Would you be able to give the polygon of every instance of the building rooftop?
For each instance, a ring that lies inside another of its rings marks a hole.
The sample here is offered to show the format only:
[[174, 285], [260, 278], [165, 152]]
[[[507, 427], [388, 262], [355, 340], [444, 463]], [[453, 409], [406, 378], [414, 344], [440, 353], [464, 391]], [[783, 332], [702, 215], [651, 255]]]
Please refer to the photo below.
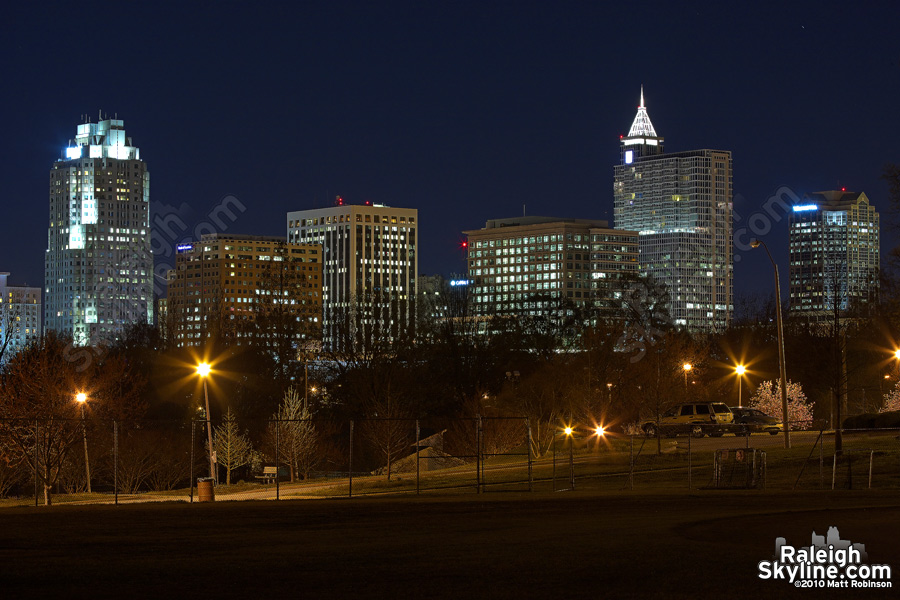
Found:
[[485, 226], [482, 230], [496, 229], [508, 227], [516, 227], [551, 224], [570, 224], [582, 227], [601, 228], [609, 228], [609, 223], [605, 220], [564, 218], [558, 217], [532, 216], [513, 217], [515, 218], [496, 219], [488, 220]]
[[640, 104], [637, 113], [628, 133], [628, 137], [649, 137], [654, 138], [658, 137], [647, 112], [644, 101], [643, 86], [641, 86]]

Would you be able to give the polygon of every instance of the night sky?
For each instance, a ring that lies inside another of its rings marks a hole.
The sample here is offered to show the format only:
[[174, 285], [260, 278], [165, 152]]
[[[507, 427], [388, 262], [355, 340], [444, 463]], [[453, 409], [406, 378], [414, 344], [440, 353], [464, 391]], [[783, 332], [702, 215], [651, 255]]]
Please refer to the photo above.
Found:
[[[12, 283], [42, 283], [48, 221], [48, 172], [85, 114], [117, 114], [150, 168], [152, 211], [177, 214], [192, 226], [228, 194], [248, 207], [227, 232], [285, 236], [285, 212], [330, 205], [338, 193], [351, 203], [366, 201], [420, 210], [420, 274], [464, 272], [461, 230], [482, 227], [487, 219], [528, 214], [611, 219], [613, 166], [619, 158], [618, 139], [632, 123], [643, 83], [649, 115], [670, 152], [708, 147], [733, 151], [736, 232], [781, 185], [802, 193], [841, 187], [866, 193], [886, 218], [887, 186], [879, 177], [885, 162], [900, 162], [900, 40], [897, 2], [533, 2], [340, 2], [218, 3], [160, 8], [155, 3], [71, 4], [5, 6], [0, 35], [4, 151], [0, 163], [0, 271], [12, 271]], [[736, 250], [736, 294], [772, 293], [771, 267], [763, 252]], [[764, 238], [787, 272], [787, 227], [781, 221]]]

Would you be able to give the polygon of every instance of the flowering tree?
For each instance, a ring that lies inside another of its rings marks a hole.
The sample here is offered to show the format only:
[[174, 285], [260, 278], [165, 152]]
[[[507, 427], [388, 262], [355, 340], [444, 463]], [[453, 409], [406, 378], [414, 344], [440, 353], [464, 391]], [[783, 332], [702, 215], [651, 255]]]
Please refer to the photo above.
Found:
[[[791, 424], [791, 429], [810, 429], [813, 418], [813, 404], [808, 401], [800, 384], [788, 380], [787, 385], [788, 409], [788, 420]], [[757, 388], [755, 394], [750, 400], [750, 406], [760, 410], [766, 414], [780, 418], [782, 414], [781, 387], [780, 382], [771, 380], [762, 382]]]
[[881, 413], [893, 411], [900, 411], [900, 382], [898, 382], [890, 392], [884, 395], [883, 399], [884, 401], [882, 406], [879, 411]]

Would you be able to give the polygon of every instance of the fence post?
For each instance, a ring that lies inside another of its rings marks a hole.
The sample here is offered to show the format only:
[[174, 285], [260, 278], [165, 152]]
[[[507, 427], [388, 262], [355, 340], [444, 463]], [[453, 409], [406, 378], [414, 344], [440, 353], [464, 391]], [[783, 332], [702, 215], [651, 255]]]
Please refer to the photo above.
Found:
[[39, 424], [37, 419], [35, 420], [34, 437], [34, 443], [35, 445], [33, 461], [34, 469], [34, 489], [35, 507], [39, 506], [38, 501], [39, 488], [38, 481], [39, 477], [38, 472], [39, 444]]
[[874, 451], [870, 450], [869, 472], [868, 483], [868, 489], [871, 489], [872, 485], [872, 473], [873, 469]]
[[189, 479], [190, 499], [190, 503], [193, 503], [194, 477], [194, 463], [195, 459], [194, 455], [195, 437], [195, 428], [196, 424], [193, 418], [190, 422], [191, 439], [190, 452], [190, 470]]
[[416, 419], [416, 494], [419, 495], [420, 491], [420, 466], [419, 462], [420, 456], [420, 423], [418, 419]]
[[352, 468], [353, 446], [354, 420], [350, 420], [349, 443], [349, 450], [348, 473], [349, 484], [348, 489], [348, 497], [352, 499], [352, 494], [353, 472]]
[[824, 424], [820, 432], [819, 455], [820, 483], [820, 489], [824, 489]]
[[276, 500], [280, 500], [280, 492], [279, 469], [279, 454], [280, 450], [279, 445], [279, 440], [280, 420], [277, 419], [274, 421], [275, 425], [275, 472], [276, 494]]
[[528, 486], [529, 492], [533, 491], [533, 475], [532, 452], [532, 436], [529, 418], [525, 418], [526, 428], [526, 440], [528, 456], [527, 468], [528, 470]]
[[839, 451], [835, 450], [833, 457], [832, 483], [831, 488], [833, 490], [835, 489], [836, 473], [836, 463], [838, 452]]
[[629, 472], [629, 490], [633, 491], [634, 477], [634, 435], [631, 435], [630, 453]]
[[118, 505], [118, 422], [114, 420], [114, 487], [115, 505]]
[[692, 489], [692, 444], [691, 440], [692, 436], [688, 435], [688, 460], [689, 464], [688, 475], [688, 486], [689, 490]]
[[556, 493], [556, 486], [555, 482], [556, 474], [556, 432], [554, 429], [553, 433], [552, 448], [552, 491]]
[[482, 492], [481, 479], [481, 417], [478, 413], [475, 420], [475, 429], [476, 473], [476, 493], [480, 494]]

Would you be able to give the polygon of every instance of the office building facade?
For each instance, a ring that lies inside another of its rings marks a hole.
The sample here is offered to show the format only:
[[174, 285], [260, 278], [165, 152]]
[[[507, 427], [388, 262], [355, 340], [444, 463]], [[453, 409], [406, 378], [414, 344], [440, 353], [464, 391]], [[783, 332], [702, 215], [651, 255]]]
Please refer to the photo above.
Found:
[[41, 335], [42, 325], [42, 317], [41, 288], [35, 287], [8, 285], [9, 272], [0, 272], [0, 364], [4, 363], [30, 343], [39, 339]]
[[287, 332], [298, 346], [311, 341], [318, 343], [321, 333], [322, 305], [322, 272], [321, 249], [318, 245], [288, 243], [281, 237], [216, 234], [204, 234], [200, 241], [177, 246], [175, 268], [167, 275], [168, 289], [164, 329], [179, 346], [202, 346], [213, 338], [239, 343], [259, 332], [252, 327], [254, 322], [274, 311], [289, 318]]
[[792, 207], [789, 220], [790, 278], [790, 310], [792, 314], [805, 316], [815, 319], [827, 318], [836, 311], [842, 314], [849, 310], [863, 309], [876, 303], [878, 299], [880, 268], [880, 226], [879, 215], [864, 192], [821, 191], [806, 195], [801, 203]]
[[565, 304], [577, 306], [609, 307], [611, 296], [621, 293], [619, 283], [626, 275], [638, 273], [638, 237], [636, 232], [609, 229], [607, 221], [543, 217], [519, 217], [521, 218], [489, 220], [483, 229], [462, 232], [467, 236], [469, 296], [475, 316], [502, 315], [540, 315]]
[[323, 273], [324, 343], [333, 348], [339, 339], [347, 334], [345, 326], [351, 318], [355, 328], [366, 327], [391, 341], [415, 321], [418, 217], [416, 209], [396, 208], [378, 204], [352, 205], [339, 198], [333, 207], [291, 212], [287, 213], [287, 236], [291, 243], [319, 244], [322, 248]]
[[675, 325], [694, 331], [721, 331], [728, 327], [733, 311], [732, 167], [732, 157], [729, 151], [707, 149], [673, 153], [664, 153], [662, 137], [658, 136], [647, 114], [642, 92], [638, 112], [628, 134], [620, 139], [621, 161], [614, 169], [614, 222], [616, 228], [639, 232], [640, 264], [642, 273], [651, 275], [668, 286], [670, 298], [669, 309]]
[[71, 336], [77, 345], [108, 343], [120, 338], [128, 324], [153, 322], [153, 260], [150, 243], [149, 204], [149, 174], [138, 149], [126, 135], [123, 120], [103, 119], [96, 123], [85, 123], [78, 126], [76, 136], [50, 170], [50, 213], [47, 250], [45, 258], [44, 321], [46, 328]]

